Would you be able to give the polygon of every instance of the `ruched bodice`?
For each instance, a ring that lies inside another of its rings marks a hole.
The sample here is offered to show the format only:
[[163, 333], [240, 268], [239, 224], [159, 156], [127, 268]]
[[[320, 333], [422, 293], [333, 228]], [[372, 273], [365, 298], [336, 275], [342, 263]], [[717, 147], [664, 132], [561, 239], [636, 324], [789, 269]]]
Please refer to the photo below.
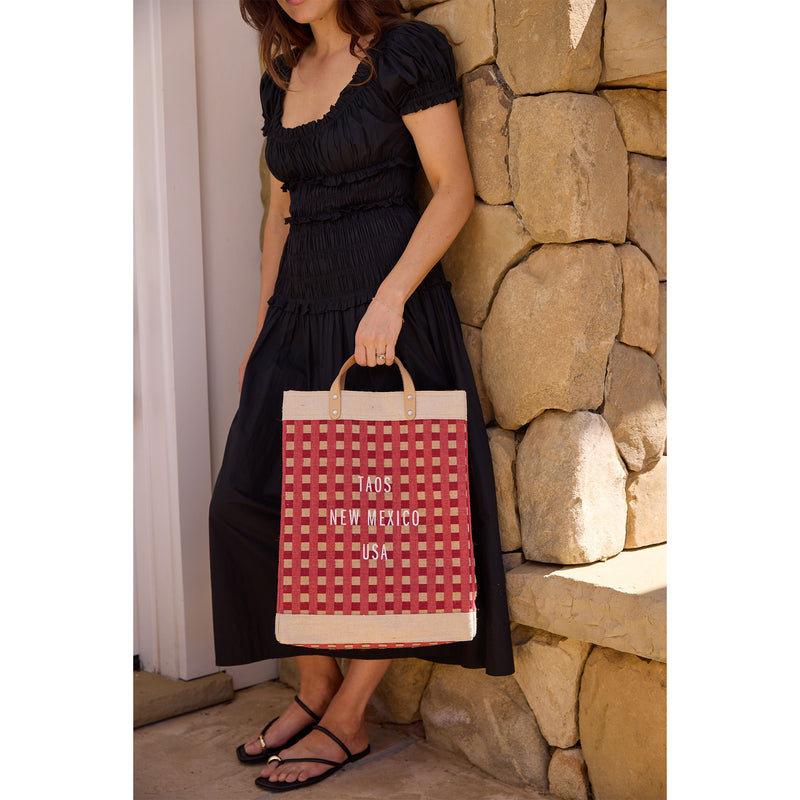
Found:
[[285, 222], [290, 224], [337, 220], [359, 211], [406, 205], [417, 209], [413, 188], [415, 173], [419, 165], [417, 160], [405, 155], [388, 158], [363, 168], [336, 175], [325, 175], [297, 178], [285, 181], [280, 189], [290, 192], [290, 216], [285, 218]]
[[[356, 330], [375, 292], [402, 255], [421, 217], [413, 189], [421, 161], [403, 116], [460, 97], [452, 51], [444, 33], [422, 21], [412, 19], [385, 31], [370, 50], [376, 72], [360, 62], [350, 83], [323, 117], [288, 129], [282, 123], [284, 92], [265, 71], [260, 86], [267, 167], [290, 196], [288, 231], [269, 308], [245, 367], [238, 410], [232, 422], [209, 511], [215, 646], [218, 666], [296, 655], [319, 655], [318, 650], [279, 644], [274, 635], [281, 498], [281, 410], [284, 390], [327, 390], [344, 362], [353, 354]], [[483, 669], [492, 676], [514, 673], [491, 459], [480, 404], [455, 305], [440, 262], [436, 262], [406, 302], [395, 351], [420, 390], [464, 389], [468, 406], [470, 502], [477, 585], [477, 633], [474, 641], [392, 650], [391, 657], [413, 657]], [[376, 391], [400, 388], [395, 366], [353, 367], [347, 373], [347, 388]], [[368, 648], [327, 652], [353, 658], [385, 658], [387, 650]], [[291, 73], [280, 56], [272, 63], [287, 81]]]
[[[267, 166], [290, 196], [290, 215], [284, 219], [290, 227], [271, 304], [311, 311], [342, 309], [369, 299], [402, 254], [420, 217], [414, 190], [416, 173], [421, 166], [414, 141], [401, 116], [419, 108], [460, 98], [450, 47], [444, 35], [429, 25], [412, 21], [386, 31], [370, 50], [374, 65], [374, 75], [366, 62], [360, 62], [352, 78], [323, 118], [288, 128], [282, 125], [284, 91], [264, 72], [261, 88]], [[423, 287], [446, 282], [440, 263], [435, 264], [423, 281]], [[292, 72], [280, 56], [274, 62], [276, 70], [288, 81]]]

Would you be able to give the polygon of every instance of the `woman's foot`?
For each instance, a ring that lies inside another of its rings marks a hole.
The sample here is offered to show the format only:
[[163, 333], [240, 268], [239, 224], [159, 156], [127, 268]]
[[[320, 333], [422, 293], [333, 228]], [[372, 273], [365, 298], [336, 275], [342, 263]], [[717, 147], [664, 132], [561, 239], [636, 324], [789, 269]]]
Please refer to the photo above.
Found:
[[[280, 758], [322, 758], [339, 763], [345, 761], [348, 756], [332, 738], [318, 730], [313, 730], [294, 745], [280, 751]], [[363, 752], [369, 744], [366, 727], [363, 717], [355, 720], [351, 718], [337, 718], [327, 713], [320, 724], [329, 730], [344, 743], [353, 755]], [[261, 777], [271, 782], [283, 782], [304, 781], [333, 769], [329, 763], [304, 762], [273, 763], [266, 766], [261, 773]]]
[[[264, 730], [250, 738], [237, 752], [244, 751], [245, 756], [257, 757], [286, 743], [304, 729], [316, 722], [315, 717], [320, 717], [316, 712], [310, 713], [314, 709], [306, 704], [300, 705], [304, 702], [297, 696], [283, 713], [269, 724]], [[306, 705], [305, 710], [302, 705]]]
[[335, 659], [329, 656], [314, 656], [299, 656], [295, 658], [300, 675], [300, 690], [295, 702], [290, 703], [289, 707], [264, 730], [256, 734], [237, 749], [238, 758], [244, 762], [260, 761], [265, 759], [272, 753], [277, 753], [279, 748], [292, 745], [302, 736], [305, 729], [319, 721], [343, 683], [343, 675]]

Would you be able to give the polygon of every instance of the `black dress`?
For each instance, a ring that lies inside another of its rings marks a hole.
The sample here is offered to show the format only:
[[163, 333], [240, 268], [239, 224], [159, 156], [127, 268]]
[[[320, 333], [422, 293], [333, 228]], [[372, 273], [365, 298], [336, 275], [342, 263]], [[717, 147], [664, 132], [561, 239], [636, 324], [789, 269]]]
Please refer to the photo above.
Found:
[[[274, 634], [281, 499], [281, 411], [283, 390], [327, 390], [346, 359], [354, 352], [355, 331], [376, 290], [402, 254], [420, 216], [414, 196], [415, 175], [420, 166], [415, 144], [400, 116], [460, 97], [450, 45], [438, 29], [416, 19], [385, 31], [370, 51], [377, 73], [365, 84], [370, 65], [360, 63], [350, 83], [322, 119], [286, 129], [281, 122], [283, 92], [265, 71], [260, 86], [268, 168], [290, 194], [290, 226], [266, 318], [246, 366], [238, 410], [233, 418], [209, 510], [211, 572], [216, 659], [219, 666], [304, 654], [342, 655], [351, 658], [413, 657], [485, 670], [492, 675], [508, 675], [514, 671], [491, 458], [479, 401], [450, 288], [438, 261], [406, 303], [396, 351], [420, 390], [465, 389], [468, 397], [468, 450], [472, 522], [477, 584], [477, 635], [473, 641], [414, 648], [323, 650], [278, 644]], [[355, 367], [347, 373], [346, 388], [374, 391], [402, 389], [396, 366]], [[279, 56], [275, 64], [288, 79], [290, 70]]]

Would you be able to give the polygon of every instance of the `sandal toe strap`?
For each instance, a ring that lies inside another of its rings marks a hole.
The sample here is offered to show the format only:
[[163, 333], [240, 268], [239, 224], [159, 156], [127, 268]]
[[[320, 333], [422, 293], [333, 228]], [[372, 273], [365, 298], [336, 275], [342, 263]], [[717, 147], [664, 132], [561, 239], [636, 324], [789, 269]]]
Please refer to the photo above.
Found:
[[307, 706], [304, 702], [300, 700], [299, 696], [295, 695], [294, 699], [297, 704], [317, 723], [321, 721], [321, 717], [319, 716]]
[[303, 758], [281, 758], [278, 763], [281, 764], [293, 762], [312, 762], [321, 763], [336, 767], [342, 766], [342, 762], [336, 762], [328, 759], [313, 757], [305, 757]]

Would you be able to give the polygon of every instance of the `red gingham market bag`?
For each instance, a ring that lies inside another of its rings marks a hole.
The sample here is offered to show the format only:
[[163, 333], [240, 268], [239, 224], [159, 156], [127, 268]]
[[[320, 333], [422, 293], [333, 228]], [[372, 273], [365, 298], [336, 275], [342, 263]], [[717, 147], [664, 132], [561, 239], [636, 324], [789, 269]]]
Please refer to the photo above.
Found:
[[328, 391], [285, 391], [283, 397], [282, 434], [283, 472], [276, 637], [281, 643], [332, 649], [402, 647], [472, 640], [476, 631], [476, 585], [472, 544], [467, 455], [466, 393], [462, 391], [416, 391], [410, 375], [396, 357], [403, 380], [403, 392], [372, 392], [343, 390], [345, 375], [356, 359], [348, 358]]

